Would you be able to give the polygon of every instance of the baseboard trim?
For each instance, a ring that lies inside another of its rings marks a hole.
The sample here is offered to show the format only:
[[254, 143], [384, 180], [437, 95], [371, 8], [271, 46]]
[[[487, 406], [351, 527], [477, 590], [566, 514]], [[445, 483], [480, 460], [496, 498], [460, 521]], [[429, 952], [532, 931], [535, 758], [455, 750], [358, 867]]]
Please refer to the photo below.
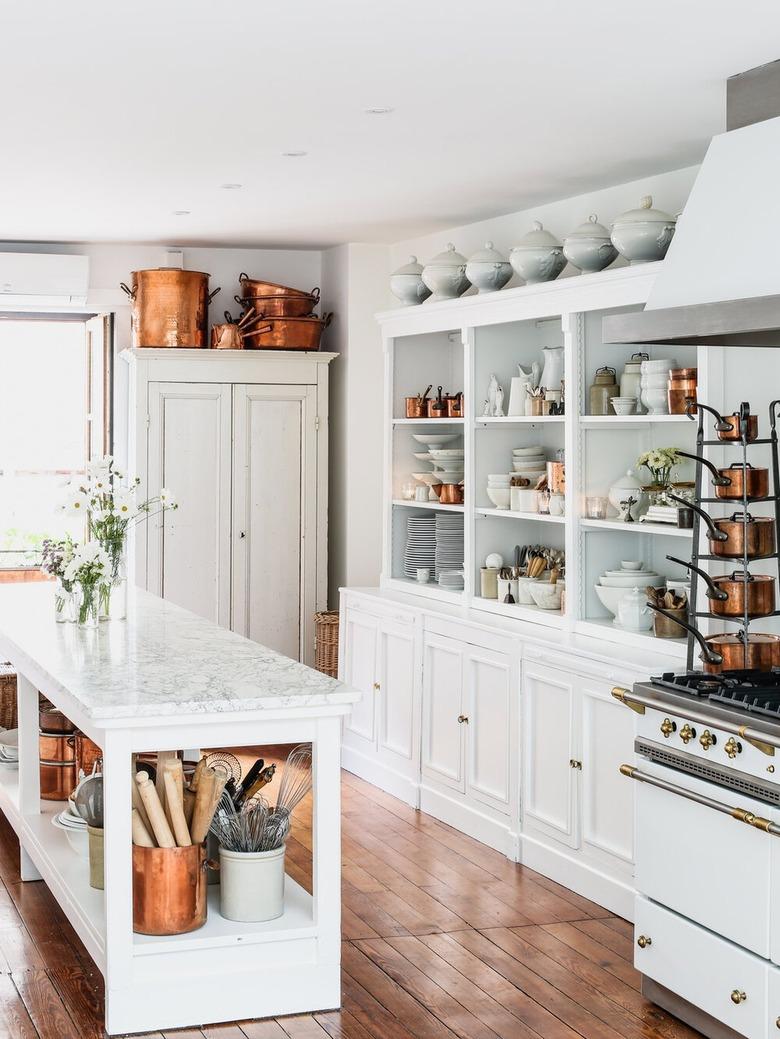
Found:
[[513, 832], [508, 818], [503, 822], [481, 812], [472, 805], [467, 804], [438, 790], [428, 787], [423, 783], [420, 788], [420, 809], [471, 837], [497, 850], [512, 860], [516, 860], [516, 836]]
[[635, 890], [630, 884], [605, 874], [595, 867], [572, 856], [564, 848], [556, 849], [528, 834], [520, 834], [520, 860], [524, 865], [631, 922], [634, 920], [634, 904]]
[[342, 745], [342, 767], [348, 771], [394, 796], [414, 808], [419, 808], [419, 783], [398, 772], [373, 758], [363, 754], [351, 747]]

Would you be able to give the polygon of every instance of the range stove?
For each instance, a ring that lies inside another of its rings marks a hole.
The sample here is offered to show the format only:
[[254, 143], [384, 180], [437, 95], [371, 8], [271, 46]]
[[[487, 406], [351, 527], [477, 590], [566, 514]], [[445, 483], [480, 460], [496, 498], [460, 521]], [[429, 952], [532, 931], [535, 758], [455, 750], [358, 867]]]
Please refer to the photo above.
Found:
[[654, 688], [666, 690], [675, 694], [688, 696], [717, 705], [723, 705], [737, 711], [772, 719], [780, 725], [780, 668], [774, 668], [768, 672], [749, 669], [734, 671], [721, 675], [706, 674], [701, 672], [689, 672], [682, 674], [665, 673], [650, 680]]

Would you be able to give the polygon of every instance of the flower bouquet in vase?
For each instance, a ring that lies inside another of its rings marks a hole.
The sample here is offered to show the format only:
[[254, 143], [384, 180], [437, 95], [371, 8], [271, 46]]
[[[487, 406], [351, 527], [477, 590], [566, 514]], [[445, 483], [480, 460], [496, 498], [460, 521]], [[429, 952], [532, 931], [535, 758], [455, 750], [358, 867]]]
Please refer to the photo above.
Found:
[[110, 563], [106, 552], [97, 541], [91, 541], [75, 548], [72, 558], [64, 570], [64, 578], [75, 588], [76, 614], [78, 624], [85, 627], [96, 627], [99, 622], [99, 610], [102, 587], [110, 580]]
[[642, 520], [646, 522], [664, 522], [677, 524], [677, 503], [668, 496], [672, 489], [672, 472], [681, 459], [677, 449], [673, 447], [655, 448], [640, 455], [636, 463], [638, 467], [646, 469], [650, 475], [651, 484], [643, 486], [643, 490], [648, 496], [649, 508]]
[[41, 572], [55, 579], [55, 592], [54, 596], [55, 612], [55, 620], [60, 623], [75, 621], [75, 590], [72, 582], [65, 577], [65, 570], [73, 558], [76, 547], [68, 535], [62, 540], [44, 539], [42, 546], [42, 553]]

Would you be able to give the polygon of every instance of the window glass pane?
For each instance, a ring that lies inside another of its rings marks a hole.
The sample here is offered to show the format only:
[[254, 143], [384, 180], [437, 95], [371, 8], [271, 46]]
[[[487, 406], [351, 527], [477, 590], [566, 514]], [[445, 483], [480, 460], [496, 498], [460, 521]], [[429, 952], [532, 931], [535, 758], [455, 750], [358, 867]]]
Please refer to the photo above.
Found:
[[84, 472], [85, 460], [86, 354], [84, 325], [78, 322], [0, 321], [0, 377], [3, 387], [0, 420], [0, 566], [13, 566], [33, 562], [35, 557], [18, 554], [37, 547], [45, 536], [60, 536], [69, 531], [76, 539], [83, 535], [83, 521], [65, 517], [59, 510], [65, 484], [74, 476]]

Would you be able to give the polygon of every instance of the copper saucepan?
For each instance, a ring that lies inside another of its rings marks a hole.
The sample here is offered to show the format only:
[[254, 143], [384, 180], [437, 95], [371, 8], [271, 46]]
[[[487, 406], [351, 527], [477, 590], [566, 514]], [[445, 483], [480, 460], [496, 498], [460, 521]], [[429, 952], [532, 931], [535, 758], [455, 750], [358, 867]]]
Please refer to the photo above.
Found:
[[726, 559], [758, 559], [772, 556], [775, 551], [775, 520], [769, 517], [755, 517], [749, 513], [736, 512], [727, 518], [712, 518], [704, 509], [681, 497], [670, 493], [668, 496], [683, 507], [692, 509], [699, 514], [706, 524], [711, 553], [716, 556]]
[[727, 416], [720, 415], [716, 410], [689, 398], [684, 412], [693, 418], [698, 410], [709, 412], [715, 419], [715, 430], [719, 440], [726, 442], [741, 442], [744, 432], [746, 442], [754, 442], [758, 437], [758, 416], [750, 413], [750, 407], [747, 402], [743, 402], [739, 411]]
[[648, 602], [647, 606], [656, 612], [673, 620], [692, 634], [701, 647], [700, 659], [703, 663], [705, 672], [715, 674], [748, 668], [763, 671], [770, 671], [773, 667], [780, 666], [780, 635], [751, 632], [745, 640], [744, 633], [722, 633], [705, 638], [695, 627], [664, 610]]
[[269, 296], [273, 295], [290, 296], [312, 296], [319, 300], [320, 290], [318, 286], [309, 291], [300, 290], [283, 285], [250, 278], [246, 273], [242, 272], [239, 276], [239, 280], [241, 292], [247, 296]]
[[769, 472], [767, 468], [753, 466], [749, 463], [735, 462], [727, 467], [719, 468], [707, 459], [678, 449], [677, 454], [701, 463], [711, 472], [716, 497], [726, 500], [752, 500], [766, 498], [769, 494]]
[[233, 298], [243, 308], [245, 313], [254, 311], [257, 315], [268, 317], [306, 317], [312, 314], [319, 301], [317, 296], [309, 295], [271, 295], [241, 296], [237, 295]]
[[770, 575], [756, 575], [737, 570], [728, 575], [717, 576], [713, 577], [700, 568], [689, 562], [667, 555], [668, 560], [683, 566], [699, 575], [707, 586], [706, 596], [710, 601], [710, 611], [713, 616], [737, 618], [744, 616], [746, 611], [749, 618], [767, 616], [775, 611], [775, 578]]

